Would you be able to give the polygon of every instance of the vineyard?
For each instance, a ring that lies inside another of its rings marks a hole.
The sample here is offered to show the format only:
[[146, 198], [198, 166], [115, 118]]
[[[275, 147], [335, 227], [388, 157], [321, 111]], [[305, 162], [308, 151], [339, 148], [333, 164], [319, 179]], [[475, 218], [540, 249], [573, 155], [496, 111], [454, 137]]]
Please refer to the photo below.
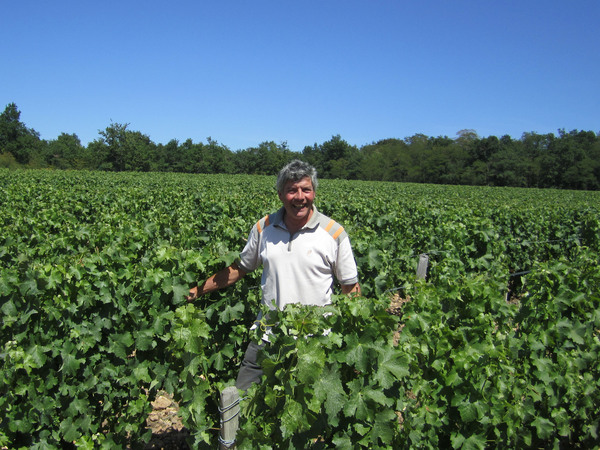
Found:
[[[167, 392], [177, 401], [191, 448], [216, 448], [219, 434], [219, 392], [233, 384], [248, 340], [262, 335], [265, 326], [272, 327], [273, 337], [264, 350], [264, 381], [243, 394], [237, 443], [239, 448], [588, 448], [600, 445], [600, 192], [445, 186], [321, 179], [315, 202], [320, 211], [342, 223], [350, 236], [359, 268], [363, 298], [335, 296], [333, 304], [324, 308], [293, 306], [273, 314], [254, 331], [249, 330], [260, 308], [260, 273], [252, 273], [232, 287], [188, 304], [184, 299], [190, 287], [235, 260], [252, 226], [259, 218], [279, 207], [274, 177], [0, 170], [0, 448], [138, 448], [150, 440], [152, 432], [145, 424], [157, 394]], [[426, 280], [415, 277], [420, 254], [430, 257]], [[392, 296], [404, 299], [401, 311], [391, 315], [389, 307]]]

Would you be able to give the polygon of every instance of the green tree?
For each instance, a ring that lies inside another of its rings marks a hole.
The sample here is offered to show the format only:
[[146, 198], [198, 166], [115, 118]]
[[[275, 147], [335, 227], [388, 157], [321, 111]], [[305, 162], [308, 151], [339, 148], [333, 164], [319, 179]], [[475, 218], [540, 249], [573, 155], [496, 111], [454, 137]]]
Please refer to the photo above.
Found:
[[178, 141], [175, 139], [171, 139], [166, 145], [158, 144], [156, 150], [155, 157], [151, 163], [151, 170], [155, 171], [174, 172], [177, 164], [181, 159], [181, 155]]
[[286, 142], [279, 145], [272, 141], [261, 142], [258, 147], [254, 147], [237, 152], [236, 156], [236, 160], [241, 171], [248, 174], [273, 175], [277, 174], [281, 167], [293, 159], [294, 155], [289, 149]]
[[471, 144], [473, 145], [466, 146], [468, 151], [469, 149], [471, 157], [473, 161], [480, 161], [487, 162], [491, 156], [498, 152], [502, 147], [501, 141], [495, 136], [488, 136], [490, 137], [479, 139]]
[[423, 163], [423, 172], [428, 182], [433, 183], [456, 184], [460, 181], [466, 160], [468, 159], [468, 155], [465, 149], [451, 141], [438, 141], [435, 139], [430, 139], [427, 150], [425, 159]]
[[429, 182], [431, 181], [426, 179], [426, 175], [424, 171], [425, 161], [429, 154], [429, 139], [426, 135], [419, 133], [404, 139], [404, 140], [408, 146], [409, 153], [411, 157], [412, 164], [408, 171], [407, 177], [407, 181], [421, 183]]
[[494, 186], [502, 186], [523, 187], [527, 187], [527, 169], [525, 160], [517, 153], [512, 149], [508, 147], [493, 154], [489, 162], [490, 172], [489, 179]]
[[396, 181], [407, 181], [412, 162], [408, 146], [404, 141], [397, 139], [385, 139], [361, 148], [362, 161], [361, 165], [359, 178], [367, 180]]
[[595, 162], [590, 156], [596, 141], [596, 135], [592, 132], [573, 130], [567, 133], [564, 129], [560, 129], [558, 139], [556, 139], [550, 149], [557, 163], [561, 168], [560, 172], [561, 176], [558, 186], [563, 188], [574, 189], [594, 189], [597, 185], [597, 181], [594, 176]]
[[598, 134], [595, 141], [588, 151], [588, 156], [591, 161], [591, 166], [592, 164], [594, 176], [599, 187], [595, 189], [600, 189], [600, 134]]
[[201, 157], [197, 157], [198, 149], [203, 144], [195, 144], [192, 139], [189, 138], [179, 145], [177, 154], [179, 155], [179, 159], [175, 161], [174, 168], [176, 172], [195, 173], [199, 173], [201, 169], [198, 167], [198, 163], [201, 162]]
[[479, 186], [489, 185], [489, 163], [477, 160], [472, 162], [469, 166], [465, 168], [461, 178], [461, 184]]
[[10, 153], [19, 164], [26, 164], [40, 149], [40, 142], [39, 133], [32, 129], [28, 128], [20, 120], [21, 113], [18, 109], [15, 103], [11, 103], [6, 106], [4, 111], [0, 116], [0, 153]]
[[166, 146], [160, 145], [157, 148], [157, 157], [161, 162], [162, 170], [169, 171], [191, 173], [203, 173], [207, 174], [220, 173], [235, 173], [235, 166], [232, 160], [233, 158], [232, 153], [227, 147], [208, 137], [208, 144], [198, 143], [194, 143], [190, 138], [180, 144], [175, 140], [171, 140]]
[[[519, 153], [523, 159], [528, 160], [530, 168], [528, 175], [528, 187], [543, 187], [554, 186], [552, 179], [556, 177], [555, 168], [551, 161], [552, 157], [548, 154], [551, 144], [555, 138], [554, 134], [540, 134], [533, 132], [527, 132], [522, 134], [519, 144]], [[546, 172], [550, 169], [550, 173]]]
[[467, 140], [467, 136], [462, 136], [457, 139], [457, 143], [468, 152], [469, 157], [468, 166], [466, 167], [461, 180], [464, 184], [477, 185], [487, 185], [489, 181], [490, 168], [489, 163], [490, 158], [502, 148], [502, 144], [496, 136], [492, 136], [485, 138], [470, 135]]
[[230, 174], [237, 173], [234, 160], [234, 154], [227, 146], [220, 144], [215, 140], [208, 136], [207, 141], [207, 145], [204, 146], [206, 152], [208, 164], [208, 169], [206, 173], [223, 173]]
[[320, 145], [314, 144], [314, 147], [304, 147], [303, 154], [305, 160], [314, 166], [323, 178], [335, 178], [354, 179], [358, 178], [361, 168], [361, 155], [357, 147], [351, 145], [340, 137], [340, 135], [335, 135], [329, 140]]
[[127, 129], [128, 124], [113, 123], [104, 130], [99, 132], [100, 138], [90, 143], [89, 147], [95, 156], [97, 167], [102, 170], [117, 171], [148, 171], [150, 168], [150, 162], [156, 155], [156, 146], [147, 135], [145, 135], [138, 131], [131, 131]]
[[590, 190], [598, 190], [600, 187], [600, 181], [596, 175], [600, 167], [600, 163], [588, 157], [584, 157], [584, 158], [576, 162], [564, 171], [563, 177], [564, 187], [571, 189]]
[[61, 133], [56, 140], [49, 141], [47, 149], [47, 162], [52, 166], [61, 169], [83, 169], [87, 167], [88, 161], [87, 151], [76, 134], [71, 134]]
[[303, 158], [301, 158], [313, 166], [314, 166], [319, 174], [319, 176], [323, 176], [325, 169], [325, 161], [323, 152], [321, 151], [321, 147], [316, 143], [314, 143], [313, 146], [305, 146], [302, 152]]
[[343, 140], [340, 135], [335, 135], [328, 141], [324, 142], [321, 146], [321, 150], [323, 154], [325, 163], [325, 176], [330, 178], [351, 179], [356, 178], [357, 173], [359, 168], [355, 166], [351, 163], [358, 158], [356, 147], [349, 145], [347, 141]]

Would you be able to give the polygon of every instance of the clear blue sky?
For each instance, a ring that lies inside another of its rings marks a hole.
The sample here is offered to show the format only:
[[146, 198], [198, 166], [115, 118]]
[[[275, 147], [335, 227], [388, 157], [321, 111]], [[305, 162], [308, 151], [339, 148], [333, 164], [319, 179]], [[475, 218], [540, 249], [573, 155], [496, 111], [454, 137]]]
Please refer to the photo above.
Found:
[[112, 123], [129, 124], [129, 129], [148, 135], [156, 144], [173, 140], [203, 142], [209, 137], [235, 150], [257, 146], [264, 141], [287, 142], [291, 149], [300, 151], [307, 145], [320, 144], [338, 134], [350, 144], [360, 146], [385, 138], [403, 138], [417, 134], [454, 137], [460, 129], [474, 129], [481, 137], [507, 134], [519, 139], [523, 132], [557, 133], [558, 128], [600, 131], [600, 0], [415, 1], [410, 0], [265, 0], [181, 1], [75, 0], [63, 1], [22, 0], [3, 2], [0, 17], [0, 107], [15, 102], [21, 113], [21, 121], [50, 141], [63, 132], [77, 135], [85, 145]]

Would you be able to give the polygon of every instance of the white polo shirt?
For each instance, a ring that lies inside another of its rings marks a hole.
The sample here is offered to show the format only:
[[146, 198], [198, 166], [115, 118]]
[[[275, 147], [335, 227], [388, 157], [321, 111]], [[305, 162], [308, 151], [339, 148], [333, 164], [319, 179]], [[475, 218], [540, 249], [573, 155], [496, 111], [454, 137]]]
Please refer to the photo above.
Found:
[[285, 305], [292, 303], [323, 306], [331, 302], [331, 298], [334, 278], [342, 285], [350, 285], [358, 282], [357, 268], [348, 236], [343, 227], [333, 220], [318, 212], [313, 204], [313, 213], [308, 223], [296, 233], [290, 234], [283, 220], [284, 208], [259, 220], [252, 228], [246, 245], [240, 255], [238, 266], [247, 273], [253, 271], [262, 265], [263, 269], [261, 284], [262, 290], [262, 301], [271, 308], [283, 309]]

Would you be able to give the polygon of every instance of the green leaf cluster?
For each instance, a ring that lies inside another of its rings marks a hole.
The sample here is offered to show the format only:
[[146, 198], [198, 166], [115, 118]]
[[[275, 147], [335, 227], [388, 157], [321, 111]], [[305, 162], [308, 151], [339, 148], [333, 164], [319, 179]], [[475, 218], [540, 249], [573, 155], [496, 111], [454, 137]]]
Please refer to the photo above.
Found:
[[527, 291], [518, 302], [507, 302], [499, 288], [493, 288], [480, 277], [454, 284], [439, 286], [423, 285], [404, 309], [404, 326], [398, 346], [409, 356], [409, 379], [405, 382], [412, 398], [404, 410], [403, 442], [408, 446], [419, 446], [426, 442], [433, 447], [486, 448], [491, 445], [506, 448], [591, 448], [599, 444], [600, 406], [598, 367], [600, 311], [598, 292], [600, 275], [595, 254], [583, 249], [574, 260], [539, 264], [526, 278]]
[[266, 311], [253, 339], [259, 339], [268, 328], [268, 341], [262, 353], [263, 379], [261, 385], [253, 386], [248, 392], [248, 401], [244, 404], [239, 442], [242, 448], [267, 447], [276, 441], [281, 448], [335, 447], [340, 448], [395, 446], [399, 427], [396, 406], [404, 395], [400, 381], [407, 373], [407, 358], [392, 346], [393, 331], [397, 328], [397, 318], [386, 311], [390, 300], [340, 296], [328, 307], [288, 305], [284, 311]]

